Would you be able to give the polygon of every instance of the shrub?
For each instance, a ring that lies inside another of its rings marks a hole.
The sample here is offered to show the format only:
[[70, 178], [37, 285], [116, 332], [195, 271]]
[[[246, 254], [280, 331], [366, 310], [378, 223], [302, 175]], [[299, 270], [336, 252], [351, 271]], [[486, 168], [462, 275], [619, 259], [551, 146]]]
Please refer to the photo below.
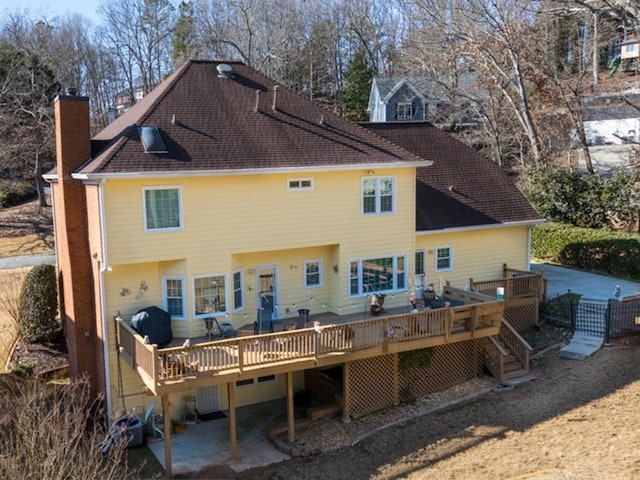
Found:
[[18, 327], [18, 334], [26, 343], [47, 343], [53, 340], [59, 329], [59, 325], [56, 319], [57, 311], [57, 291], [55, 266], [42, 264], [33, 267], [27, 274], [20, 293]]
[[0, 182], [0, 209], [7, 208], [25, 203], [26, 202], [32, 200], [36, 197], [36, 190], [34, 185], [32, 182], [22, 181], [10, 181], [6, 180]]
[[119, 442], [115, 442], [106, 453], [102, 453], [102, 446], [107, 436], [107, 429], [101, 400], [92, 400], [89, 382], [84, 378], [67, 385], [38, 383], [34, 384], [16, 383], [10, 387], [0, 385], [0, 478], [51, 479], [121, 479], [140, 478], [137, 472], [128, 467], [126, 459], [126, 436]]
[[614, 232], [603, 229], [590, 229], [574, 227], [566, 224], [548, 223], [537, 226], [533, 231], [532, 238], [532, 255], [537, 258], [545, 259], [588, 270], [627, 278], [640, 279], [640, 236], [626, 233]]

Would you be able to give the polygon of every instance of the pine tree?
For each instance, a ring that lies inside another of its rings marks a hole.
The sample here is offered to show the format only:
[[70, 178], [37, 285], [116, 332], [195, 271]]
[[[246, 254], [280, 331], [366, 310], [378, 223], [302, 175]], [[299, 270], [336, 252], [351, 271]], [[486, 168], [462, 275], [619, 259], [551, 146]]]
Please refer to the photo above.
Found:
[[344, 116], [350, 120], [359, 121], [368, 121], [368, 115], [367, 111], [372, 79], [375, 71], [368, 65], [364, 50], [358, 50], [355, 54], [351, 63], [345, 73], [345, 77], [346, 83], [343, 95]]

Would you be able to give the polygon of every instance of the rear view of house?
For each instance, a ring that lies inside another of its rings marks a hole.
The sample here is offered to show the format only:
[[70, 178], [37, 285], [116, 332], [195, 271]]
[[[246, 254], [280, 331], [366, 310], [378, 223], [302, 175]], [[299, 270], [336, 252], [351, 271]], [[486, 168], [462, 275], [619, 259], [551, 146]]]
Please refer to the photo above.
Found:
[[[366, 128], [334, 115], [240, 63], [189, 61], [95, 137], [89, 138], [87, 98], [65, 94], [56, 99], [57, 168], [46, 177], [52, 183], [62, 310], [74, 374], [88, 372], [97, 391], [105, 392], [110, 412], [149, 402], [149, 394], [163, 407], [166, 421], [181, 414], [188, 399], [196, 398], [200, 412], [229, 410], [231, 423], [237, 406], [286, 397], [291, 410], [293, 393], [314, 382], [313, 372], [337, 367], [341, 373], [341, 403], [345, 419], [398, 403], [404, 383], [399, 375], [398, 357], [402, 352], [447, 346], [433, 361], [446, 363], [449, 382], [476, 376], [483, 365], [478, 342], [499, 332], [505, 302], [463, 289], [469, 278], [501, 277], [504, 262], [524, 271], [528, 266], [530, 228], [541, 220], [500, 170], [426, 123], [408, 125], [405, 131]], [[440, 302], [413, 309], [428, 284], [434, 284]], [[170, 327], [169, 334], [146, 330], [150, 313]], [[447, 287], [457, 286], [458, 304], [442, 300]], [[293, 414], [289, 412], [290, 435], [294, 435]]]

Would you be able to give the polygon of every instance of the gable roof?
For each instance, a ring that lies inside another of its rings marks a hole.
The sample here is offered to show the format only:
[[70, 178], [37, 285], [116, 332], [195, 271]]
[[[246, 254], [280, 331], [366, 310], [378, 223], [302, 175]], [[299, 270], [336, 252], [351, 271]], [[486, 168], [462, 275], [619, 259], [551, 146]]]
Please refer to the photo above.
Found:
[[[188, 61], [128, 111], [95, 136], [92, 141], [93, 157], [75, 173], [78, 178], [118, 175], [143, 175], [214, 174], [271, 171], [335, 169], [351, 169], [369, 166], [384, 167], [425, 165], [429, 163], [352, 122], [338, 116], [307, 100], [241, 63], [231, 62], [232, 77], [218, 76], [217, 67], [221, 62], [203, 61]], [[144, 153], [137, 126], [154, 125], [161, 133], [168, 153]]]
[[387, 122], [383, 123], [362, 123], [364, 127], [418, 155], [435, 163], [427, 168], [418, 167], [416, 175], [416, 232], [506, 223], [539, 223], [543, 221], [516, 187], [498, 165], [480, 155], [474, 150], [427, 122]]
[[[425, 100], [430, 99], [437, 100], [446, 96], [451, 86], [451, 80], [444, 78], [439, 81], [429, 77], [423, 76], [408, 75], [404, 76], [375, 77], [373, 81], [382, 102], [387, 103], [402, 85], [406, 85], [410, 88]], [[457, 79], [458, 83], [458, 90], [467, 92], [478, 87], [473, 86], [477, 83], [477, 74], [472, 71], [466, 71], [459, 74]], [[442, 83], [444, 82], [450, 87], [447, 87]]]

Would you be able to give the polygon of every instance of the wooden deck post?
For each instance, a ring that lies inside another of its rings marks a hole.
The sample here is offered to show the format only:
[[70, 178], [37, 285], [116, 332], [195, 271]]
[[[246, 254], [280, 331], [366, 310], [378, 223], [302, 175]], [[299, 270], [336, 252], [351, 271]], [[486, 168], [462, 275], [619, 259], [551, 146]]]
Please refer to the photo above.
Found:
[[343, 369], [343, 423], [350, 423], [351, 419], [349, 414], [350, 396], [350, 362], [345, 362]]
[[168, 478], [173, 478], [171, 447], [171, 427], [170, 410], [169, 395], [162, 395], [161, 399], [164, 424], [163, 425], [164, 448], [165, 470]]
[[230, 457], [233, 461], [237, 459], [237, 422], [235, 400], [235, 382], [227, 382], [228, 403], [229, 419], [230, 441]]
[[289, 371], [286, 373], [287, 395], [287, 419], [288, 437], [288, 441], [291, 443], [295, 442], [295, 416], [294, 403], [293, 380], [293, 372]]

